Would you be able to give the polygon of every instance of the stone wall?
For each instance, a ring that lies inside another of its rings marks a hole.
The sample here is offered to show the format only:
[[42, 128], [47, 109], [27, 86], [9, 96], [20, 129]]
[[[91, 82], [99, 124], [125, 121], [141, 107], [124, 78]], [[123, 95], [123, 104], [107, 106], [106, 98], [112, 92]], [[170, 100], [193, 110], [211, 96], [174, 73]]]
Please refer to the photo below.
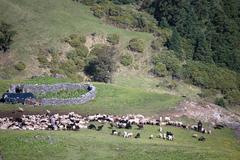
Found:
[[45, 98], [41, 99], [41, 105], [45, 106], [50, 105], [65, 105], [78, 104], [82, 104], [86, 103], [91, 100], [93, 100], [96, 96], [96, 88], [93, 86], [88, 84], [70, 83], [58, 83], [60, 84], [46, 85], [45, 84], [41, 85], [23, 84], [11, 85], [9, 91], [14, 93], [17, 87], [22, 89], [24, 93], [25, 92], [30, 92], [34, 94], [40, 94], [50, 92], [56, 92], [60, 90], [74, 90], [81, 89], [88, 90], [88, 92], [86, 94], [80, 95], [76, 98], [69, 98], [65, 99], [53, 98]]

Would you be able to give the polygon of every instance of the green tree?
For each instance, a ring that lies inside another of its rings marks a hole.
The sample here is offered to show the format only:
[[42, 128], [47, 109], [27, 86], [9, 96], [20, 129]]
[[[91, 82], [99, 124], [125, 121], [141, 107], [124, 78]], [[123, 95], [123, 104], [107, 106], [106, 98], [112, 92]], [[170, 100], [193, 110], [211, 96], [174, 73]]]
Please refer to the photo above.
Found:
[[103, 51], [102, 53], [97, 55], [96, 57], [89, 61], [88, 65], [86, 65], [85, 69], [85, 73], [91, 76], [94, 81], [104, 82], [106, 83], [111, 82], [113, 73], [116, 69], [115, 60], [114, 62], [114, 57], [116, 53], [116, 50], [113, 48], [110, 47], [106, 49], [104, 53]]
[[182, 58], [183, 57], [182, 53], [181, 42], [181, 38], [179, 34], [176, 29], [173, 29], [173, 32], [171, 37], [166, 43], [166, 45], [171, 51], [172, 49], [178, 58]]
[[2, 22], [1, 21], [0, 28], [0, 51], [6, 52], [10, 47], [11, 43], [13, 42], [13, 38], [16, 33], [16, 32], [12, 30], [12, 26], [9, 24]]

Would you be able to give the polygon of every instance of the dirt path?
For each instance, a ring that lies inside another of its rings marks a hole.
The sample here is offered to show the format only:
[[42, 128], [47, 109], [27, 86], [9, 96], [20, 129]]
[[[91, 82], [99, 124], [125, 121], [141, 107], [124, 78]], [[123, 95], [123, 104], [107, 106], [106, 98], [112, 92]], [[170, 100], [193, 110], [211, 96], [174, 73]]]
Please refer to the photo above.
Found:
[[240, 116], [223, 108], [218, 106], [214, 104], [208, 103], [202, 103], [202, 104], [195, 102], [189, 101], [185, 101], [183, 102], [177, 106], [176, 111], [172, 113], [172, 116], [175, 117], [179, 117], [186, 116], [189, 118], [190, 118], [203, 121], [203, 122], [207, 122], [213, 125], [218, 124], [222, 124], [230, 128], [234, 129], [239, 139], [240, 137]]

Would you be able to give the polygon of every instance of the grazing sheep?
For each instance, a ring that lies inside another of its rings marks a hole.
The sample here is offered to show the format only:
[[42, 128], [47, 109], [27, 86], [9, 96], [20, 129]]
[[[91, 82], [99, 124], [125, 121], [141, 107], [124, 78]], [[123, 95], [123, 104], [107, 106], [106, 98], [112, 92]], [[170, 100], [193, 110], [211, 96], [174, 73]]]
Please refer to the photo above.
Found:
[[46, 115], [50, 115], [51, 112], [48, 110], [45, 111], [47, 112]]
[[154, 136], [151, 134], [149, 137], [149, 139], [153, 139]]
[[112, 129], [114, 126], [114, 124], [113, 123], [109, 123], [110, 127], [108, 128]]
[[98, 126], [96, 130], [99, 131], [101, 131], [104, 125], [99, 125], [101, 126]]
[[166, 139], [167, 137], [166, 133], [163, 134], [163, 139]]
[[169, 141], [173, 141], [173, 135], [168, 135], [167, 138]]
[[161, 133], [160, 132], [158, 138], [162, 138], [161, 139], [163, 138], [163, 134]]
[[211, 130], [208, 130], [207, 133], [210, 134], [212, 133]]
[[95, 129], [96, 130], [97, 129], [95, 125], [93, 124], [91, 124], [86, 128], [91, 129]]
[[123, 136], [124, 138], [128, 138], [128, 134], [125, 130]]
[[127, 123], [125, 128], [128, 129], [132, 129], [132, 127], [129, 121], [128, 123]]
[[112, 131], [111, 135], [115, 135], [114, 134], [116, 131], [117, 130], [112, 130]]
[[125, 130], [123, 136], [125, 138], [129, 138], [133, 136], [133, 133], [127, 133]]
[[170, 122], [170, 117], [164, 117], [164, 120], [168, 122], [169, 120]]
[[214, 126], [214, 129], [220, 129], [224, 128], [224, 126], [220, 124], [216, 124], [216, 126]]
[[159, 122], [162, 122], [162, 117], [160, 117], [159, 120]]
[[127, 138], [131, 138], [133, 135], [133, 133], [128, 133], [127, 136]]
[[159, 131], [162, 132], [163, 131], [162, 127], [159, 127]]
[[138, 127], [138, 129], [143, 129], [144, 128], [144, 124], [142, 123], [136, 124]]
[[121, 136], [122, 135], [120, 131], [118, 132], [118, 136]]
[[25, 110], [23, 108], [19, 107], [18, 108], [18, 112], [23, 112]]
[[202, 136], [197, 140], [201, 141], [205, 141], [206, 139], [206, 138]]
[[191, 128], [193, 130], [197, 130], [198, 128], [198, 126], [196, 125], [192, 125]]
[[172, 132], [167, 131], [166, 134], [166, 136], [167, 140], [171, 140], [171, 142], [174, 138], [174, 136]]
[[140, 133], [137, 133], [135, 137], [133, 138], [137, 138], [135, 139], [140, 138]]
[[193, 134], [192, 136], [193, 138], [197, 138], [199, 136], [197, 134]]

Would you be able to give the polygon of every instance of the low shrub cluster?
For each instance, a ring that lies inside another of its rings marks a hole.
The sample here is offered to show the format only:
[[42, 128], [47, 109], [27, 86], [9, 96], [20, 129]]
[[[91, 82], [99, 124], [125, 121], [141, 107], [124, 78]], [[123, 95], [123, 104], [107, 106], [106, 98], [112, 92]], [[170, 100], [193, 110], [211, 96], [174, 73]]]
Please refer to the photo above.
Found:
[[[107, 46], [100, 48], [101, 50], [102, 51], [101, 54], [96, 54], [96, 56], [89, 60], [88, 64], [85, 67], [85, 73], [89, 75], [95, 81], [104, 82], [106, 83], [111, 82], [113, 73], [116, 69], [116, 63], [114, 60], [114, 58], [117, 52], [115, 48], [111, 47], [105, 47]], [[94, 50], [99, 50], [99, 48], [97, 49]]]
[[122, 55], [120, 61], [121, 64], [125, 66], [128, 66], [132, 64], [133, 60], [133, 59], [132, 55], [128, 54], [124, 54], [126, 55]]
[[118, 34], [110, 34], [107, 36], [107, 40], [110, 44], [115, 45], [119, 44], [119, 40], [120, 38]]
[[140, 53], [144, 52], [145, 46], [145, 45], [142, 39], [134, 38], [129, 41], [128, 49], [135, 52], [140, 52]]
[[114, 4], [116, 3], [120, 4], [125, 3], [132, 3], [131, 1], [127, 2], [117, 2], [113, 3], [114, 1], [113, 2], [109, 1], [97, 1], [95, 4], [87, 3], [88, 5], [91, 4], [91, 10], [93, 13], [93, 15], [99, 18], [103, 18], [109, 23], [121, 28], [126, 28], [137, 31], [146, 32], [153, 32], [157, 29], [157, 25], [156, 21], [152, 16], [147, 13], [138, 11], [132, 8], [128, 7], [124, 7]]
[[20, 63], [19, 61], [16, 65], [15, 63], [15, 69], [19, 71], [21, 71], [25, 70], [26, 66], [25, 63], [20, 61]]

